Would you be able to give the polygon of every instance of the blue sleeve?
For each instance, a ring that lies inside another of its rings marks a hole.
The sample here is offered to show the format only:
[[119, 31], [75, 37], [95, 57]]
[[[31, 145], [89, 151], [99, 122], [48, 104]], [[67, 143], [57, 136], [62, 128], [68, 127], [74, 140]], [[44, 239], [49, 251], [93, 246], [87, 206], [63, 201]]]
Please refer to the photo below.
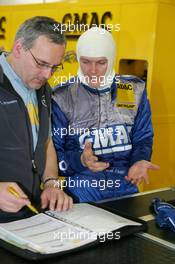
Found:
[[150, 161], [151, 159], [152, 152], [153, 136], [153, 130], [151, 118], [151, 111], [149, 101], [147, 97], [146, 89], [145, 89], [142, 96], [141, 100], [135, 120], [133, 128], [131, 132], [132, 134], [131, 139], [132, 137], [132, 150], [130, 162], [130, 165], [132, 165], [136, 162], [140, 160], [145, 160]]
[[52, 135], [57, 155], [57, 159], [59, 164], [59, 168], [62, 176], [70, 175], [74, 174], [74, 173], [83, 171], [85, 168], [81, 163], [80, 156], [83, 153], [75, 150], [68, 150], [66, 146], [67, 144], [68, 136], [67, 134], [69, 130], [68, 129], [69, 126], [67, 118], [58, 105], [53, 99], [52, 101], [52, 117], [51, 115], [52, 121]]

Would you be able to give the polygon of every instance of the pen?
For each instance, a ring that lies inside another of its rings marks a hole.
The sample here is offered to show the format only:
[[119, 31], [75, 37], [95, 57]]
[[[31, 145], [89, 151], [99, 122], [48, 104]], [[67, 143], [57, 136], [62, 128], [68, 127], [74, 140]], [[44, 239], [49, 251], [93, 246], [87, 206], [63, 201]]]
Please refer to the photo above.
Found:
[[[10, 186], [8, 186], [7, 190], [8, 188], [8, 192], [9, 192], [13, 195], [18, 198], [20, 198], [20, 194], [16, 191], [14, 187]], [[26, 205], [31, 211], [37, 214], [40, 213], [38, 211], [33, 205], [29, 204], [30, 205]]]

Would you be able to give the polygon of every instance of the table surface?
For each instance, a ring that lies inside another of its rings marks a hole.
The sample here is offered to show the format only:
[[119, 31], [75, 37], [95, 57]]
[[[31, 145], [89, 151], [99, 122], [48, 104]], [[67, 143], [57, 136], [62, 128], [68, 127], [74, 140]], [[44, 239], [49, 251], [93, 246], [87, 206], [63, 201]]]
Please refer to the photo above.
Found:
[[[119, 240], [109, 241], [95, 246], [62, 256], [51, 258], [53, 259], [42, 260], [43, 263], [48, 263], [53, 264], [57, 263], [62, 264], [62, 263], [67, 264], [76, 264], [86, 262], [92, 263], [109, 264], [127, 264], [131, 263], [136, 264], [164, 264], [175, 263], [175, 250], [165, 245], [141, 236], [131, 235], [130, 236], [123, 238]], [[104, 206], [125, 212], [137, 217], [138, 217], [150, 214], [149, 206], [152, 199], [156, 197], [162, 198], [166, 201], [172, 201], [175, 197], [175, 193], [174, 189], [168, 190], [158, 191], [153, 193], [149, 193], [133, 196], [119, 200], [107, 201], [102, 203]], [[3, 263], [10, 264], [31, 263], [31, 261], [26, 260], [19, 257], [11, 253], [4, 249], [0, 248], [0, 258]], [[163, 231], [156, 227], [154, 220], [150, 220], [148, 226], [148, 233], [152, 233], [154, 235], [162, 233], [165, 240], [169, 238], [171, 243], [175, 243], [175, 234]]]

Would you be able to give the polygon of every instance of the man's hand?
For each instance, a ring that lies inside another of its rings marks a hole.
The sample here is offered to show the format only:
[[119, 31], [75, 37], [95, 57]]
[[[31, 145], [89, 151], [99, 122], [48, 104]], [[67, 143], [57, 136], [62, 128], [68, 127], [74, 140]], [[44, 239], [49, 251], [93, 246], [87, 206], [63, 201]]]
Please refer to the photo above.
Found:
[[86, 142], [88, 143], [85, 143], [85, 147], [81, 156], [81, 161], [82, 165], [86, 167], [92, 171], [95, 172], [102, 171], [109, 167], [109, 163], [105, 162], [102, 162], [98, 161], [98, 157], [94, 155], [92, 150], [92, 146], [90, 142]]
[[71, 197], [69, 196], [62, 190], [57, 187], [56, 187], [49, 185], [50, 186], [46, 186], [41, 195], [41, 207], [44, 209], [48, 207], [50, 210], [65, 211], [72, 208], [73, 206], [73, 201]]
[[130, 168], [128, 172], [128, 176], [125, 176], [125, 178], [127, 181], [131, 181], [134, 184], [140, 184], [143, 179], [147, 184], [149, 183], [148, 174], [148, 170], [158, 170], [159, 168], [159, 166], [151, 163], [151, 162], [145, 160], [141, 160], [133, 164]]
[[[19, 211], [23, 206], [30, 204], [30, 201], [29, 201], [27, 196], [26, 195], [16, 183], [12, 182], [1, 182], [0, 185], [0, 209], [6, 212], [11, 212], [15, 213]], [[18, 192], [20, 197], [16, 197], [8, 191], [8, 187], [11, 186]]]

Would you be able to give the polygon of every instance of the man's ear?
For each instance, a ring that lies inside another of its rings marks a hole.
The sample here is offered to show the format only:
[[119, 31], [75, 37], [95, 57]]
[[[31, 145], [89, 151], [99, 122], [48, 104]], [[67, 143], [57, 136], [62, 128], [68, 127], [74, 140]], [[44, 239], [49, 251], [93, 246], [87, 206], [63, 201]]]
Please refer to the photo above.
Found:
[[19, 39], [14, 43], [13, 50], [13, 54], [15, 58], [20, 58], [21, 54], [21, 53], [23, 50], [22, 40], [20, 39]]

